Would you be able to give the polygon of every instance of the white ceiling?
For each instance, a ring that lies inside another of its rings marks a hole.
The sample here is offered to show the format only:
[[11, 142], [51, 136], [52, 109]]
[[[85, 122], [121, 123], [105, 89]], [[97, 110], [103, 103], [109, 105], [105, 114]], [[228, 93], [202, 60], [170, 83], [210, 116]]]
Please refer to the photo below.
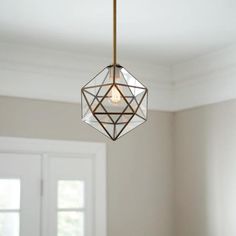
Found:
[[[236, 42], [236, 0], [230, 0], [137, 0], [124, 0], [118, 1], [119, 17], [119, 55], [121, 63], [123, 59], [128, 60], [136, 59], [136, 61], [164, 65], [172, 65], [222, 48]], [[18, 43], [23, 43], [46, 47], [52, 47], [67, 50], [82, 52], [92, 55], [110, 57], [112, 29], [112, 0], [8, 0], [0, 0], [0, 41], [4, 41]]]
[[[236, 98], [236, 0], [118, 0], [118, 12], [119, 18], [118, 37], [119, 41], [118, 61], [129, 70], [149, 88], [149, 108], [157, 110], [174, 111], [223, 101]], [[4, 0], [0, 0], [0, 95], [72, 102], [80, 102], [80, 88], [100, 70], [111, 62], [112, 36], [112, 0]]]

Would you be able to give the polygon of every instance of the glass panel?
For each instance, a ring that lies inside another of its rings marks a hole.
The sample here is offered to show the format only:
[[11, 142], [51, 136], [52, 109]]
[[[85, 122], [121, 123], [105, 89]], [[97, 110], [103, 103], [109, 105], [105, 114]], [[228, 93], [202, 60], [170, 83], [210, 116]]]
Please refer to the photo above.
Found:
[[58, 236], [84, 236], [84, 213], [80, 212], [59, 212], [58, 215]]
[[20, 209], [20, 180], [14, 179], [0, 179], [0, 208], [1, 210], [6, 209], [10, 210], [13, 209], [17, 210]]
[[103, 84], [108, 84], [112, 82], [109, 79], [109, 67], [104, 68], [101, 72], [100, 72], [90, 81], [83, 87], [84, 89], [84, 87], [89, 88]]
[[144, 85], [143, 85], [135, 78], [129, 73], [126, 69], [122, 68], [121, 71], [126, 81], [129, 86], [133, 86], [143, 88], [145, 88]]
[[19, 236], [19, 213], [0, 213], [0, 236]]
[[119, 138], [129, 132], [133, 129], [145, 122], [146, 121], [142, 118], [139, 118], [141, 117], [135, 115], [132, 119], [124, 129], [120, 135], [119, 134]]
[[62, 180], [64, 181], [58, 181], [58, 208], [61, 209], [68, 209], [83, 208], [84, 206], [84, 182], [82, 181], [66, 181]]

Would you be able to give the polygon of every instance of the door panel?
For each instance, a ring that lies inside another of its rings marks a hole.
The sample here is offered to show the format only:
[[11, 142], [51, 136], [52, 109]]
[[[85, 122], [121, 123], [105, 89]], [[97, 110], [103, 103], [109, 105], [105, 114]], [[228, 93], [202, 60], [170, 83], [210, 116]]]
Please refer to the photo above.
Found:
[[[106, 182], [105, 165], [106, 167], [104, 145], [98, 144], [89, 144], [83, 143], [34, 140], [3, 138], [0, 137], [0, 236], [95, 236], [93, 235], [102, 236], [106, 235], [106, 198], [105, 194]], [[28, 154], [30, 153], [39, 153], [37, 154]]]
[[40, 236], [40, 210], [41, 212], [40, 204], [41, 200], [40, 193], [41, 169], [41, 159], [40, 155], [0, 153], [0, 193], [2, 201], [0, 199], [0, 229], [4, 234], [4, 236]]
[[47, 206], [48, 217], [47, 222], [47, 236], [53, 235], [54, 236], [92, 236], [93, 220], [92, 215], [93, 203], [92, 199], [93, 193], [92, 194], [93, 176], [93, 162], [92, 158], [84, 158], [87, 156], [78, 156], [74, 157], [68, 156], [63, 157], [49, 157], [47, 160], [46, 174], [47, 182], [46, 199], [48, 199]]

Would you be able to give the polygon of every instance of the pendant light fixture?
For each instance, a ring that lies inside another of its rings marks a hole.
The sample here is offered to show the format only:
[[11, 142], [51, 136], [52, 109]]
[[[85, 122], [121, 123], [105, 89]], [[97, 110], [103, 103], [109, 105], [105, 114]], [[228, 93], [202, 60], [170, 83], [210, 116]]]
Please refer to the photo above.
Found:
[[82, 120], [102, 133], [114, 141], [143, 123], [147, 120], [147, 98], [148, 92], [147, 88], [125, 69], [117, 63], [117, 0], [113, 0], [113, 64], [106, 67], [99, 73], [81, 89], [82, 99]]

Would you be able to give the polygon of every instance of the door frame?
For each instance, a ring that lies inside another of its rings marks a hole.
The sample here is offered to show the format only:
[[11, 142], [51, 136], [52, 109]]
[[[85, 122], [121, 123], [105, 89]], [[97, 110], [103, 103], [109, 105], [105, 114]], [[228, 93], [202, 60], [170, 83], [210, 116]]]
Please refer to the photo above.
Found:
[[[14, 153], [18, 154], [20, 153], [37, 154], [42, 156], [42, 158], [49, 157], [54, 155], [67, 156], [65, 155], [74, 156], [83, 154], [87, 154], [93, 160], [95, 173], [94, 174], [94, 187], [95, 191], [94, 206], [94, 215], [93, 220], [94, 236], [107, 236], [107, 183], [106, 148], [106, 144], [102, 143], [85, 142], [75, 141], [54, 140], [40, 139], [23, 138], [7, 137], [0, 137], [0, 153]], [[42, 226], [42, 232], [44, 236], [45, 236], [45, 230]], [[43, 224], [43, 220], [41, 223]]]

